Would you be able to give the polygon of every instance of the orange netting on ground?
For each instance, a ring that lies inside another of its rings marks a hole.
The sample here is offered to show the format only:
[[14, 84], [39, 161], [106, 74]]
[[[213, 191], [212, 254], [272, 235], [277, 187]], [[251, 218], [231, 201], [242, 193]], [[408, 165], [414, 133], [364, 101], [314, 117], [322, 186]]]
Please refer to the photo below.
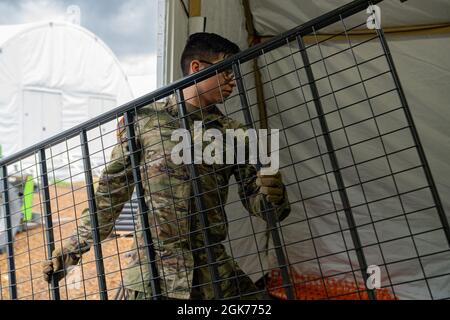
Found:
[[[295, 298], [298, 300], [318, 300], [322, 299], [343, 300], [368, 300], [368, 295], [365, 287], [358, 286], [353, 282], [346, 280], [327, 278], [322, 278], [312, 275], [300, 275], [294, 271], [291, 275], [295, 290], [294, 289]], [[279, 299], [287, 299], [283, 286], [281, 274], [280, 270], [272, 270], [272, 271], [269, 277], [268, 286], [270, 295]], [[376, 299], [379, 300], [398, 300], [389, 289], [385, 288], [376, 289]]]

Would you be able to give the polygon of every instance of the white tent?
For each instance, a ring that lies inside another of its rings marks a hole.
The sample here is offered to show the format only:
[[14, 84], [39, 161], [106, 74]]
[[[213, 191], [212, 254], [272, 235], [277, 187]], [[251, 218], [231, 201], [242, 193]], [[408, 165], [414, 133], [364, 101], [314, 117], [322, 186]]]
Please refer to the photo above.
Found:
[[[388, 42], [428, 159], [447, 217], [450, 212], [450, 166], [448, 160], [450, 156], [450, 113], [448, 109], [450, 74], [450, 61], [447, 54], [450, 49], [450, 2], [442, 0], [428, 1], [410, 0], [404, 3], [397, 1], [385, 1], [380, 4], [382, 26], [387, 29]], [[385, 201], [376, 207], [354, 212], [357, 223], [367, 220], [367, 210], [371, 210], [372, 218], [384, 221], [359, 230], [364, 245], [375, 244], [364, 249], [369, 264], [387, 264], [382, 270], [382, 285], [392, 286], [396, 296], [401, 299], [431, 299], [448, 298], [450, 294], [450, 253], [442, 230], [432, 231], [440, 225], [435, 211], [388, 220], [396, 212], [398, 204]], [[298, 273], [305, 275], [318, 275], [319, 262], [323, 276], [342, 273], [346, 277], [351, 277], [351, 268], [357, 266], [356, 258], [339, 252], [350, 250], [348, 246], [351, 241], [347, 232], [326, 237], [316, 236], [339, 231], [344, 220], [341, 215], [330, 215], [315, 219], [310, 215], [319, 215], [332, 207], [331, 201], [325, 198], [320, 201], [307, 203], [309, 216], [306, 224], [305, 202], [300, 201], [294, 204], [291, 215], [283, 224], [283, 235], [287, 248], [288, 257], [291, 263], [304, 262], [294, 265]], [[351, 1], [248, 0], [256, 33], [263, 38], [273, 36], [302, 24]], [[233, 203], [227, 211], [229, 218], [231, 247], [235, 256], [243, 256], [238, 261], [241, 267], [256, 280], [261, 276], [260, 270], [274, 264], [273, 254], [268, 257], [252, 254], [265, 243], [265, 233], [258, 233], [256, 237], [239, 238], [252, 233], [252, 229], [262, 232], [266, 226], [257, 219], [237, 220], [245, 210]], [[206, 18], [206, 31], [220, 34], [236, 42], [243, 49], [248, 47], [243, 0], [209, 1], [190, 1], [201, 6], [201, 16]], [[167, 9], [167, 83], [180, 77], [178, 63], [182, 48], [189, 33], [201, 31], [198, 21], [201, 17], [188, 17], [180, 1], [169, 1]], [[381, 193], [391, 187], [381, 182], [366, 189], [364, 195], [359, 188], [348, 190], [352, 201]], [[278, 112], [277, 107], [303, 99], [300, 94], [271, 99], [267, 104], [269, 114]], [[266, 97], [270, 97], [281, 88], [292, 88], [293, 78], [286, 77], [277, 81], [272, 88], [269, 84], [263, 88]], [[288, 56], [291, 49], [287, 46], [265, 54], [266, 61], [260, 60], [261, 65]], [[270, 67], [272, 74], [287, 74], [293, 67], [290, 59], [283, 59]], [[299, 170], [302, 176], [321, 175], [321, 170], [317, 163], [304, 163]], [[320, 178], [315, 182], [309, 181], [303, 185], [303, 196], [320, 188], [328, 182]], [[423, 208], [430, 197], [417, 192], [410, 201], [411, 208]], [[324, 43], [322, 49], [329, 52], [340, 50], [348, 43], [337, 40]], [[349, 55], [337, 59], [329, 64], [330, 72], [349, 63], [353, 57]], [[422, 178], [416, 173], [400, 179], [405, 187], [417, 185]], [[300, 127], [294, 127], [285, 139], [289, 141], [310, 134]], [[311, 149], [298, 147], [291, 150], [292, 156], [298, 160], [314, 151]], [[378, 50], [376, 44], [369, 44], [355, 54], [362, 58]], [[298, 111], [285, 120], [284, 126], [304, 120], [305, 115]], [[412, 238], [389, 242], [394, 236], [407, 235], [410, 228], [413, 233], [424, 232]], [[365, 26], [365, 14], [349, 19], [350, 23]], [[284, 171], [287, 182], [295, 182], [295, 173], [292, 167]], [[302, 200], [296, 187], [289, 189], [290, 200]], [[403, 164], [415, 161], [406, 152], [396, 159]], [[355, 134], [363, 135], [372, 131], [370, 126], [359, 128]], [[269, 120], [269, 127], [275, 128], [280, 127], [279, 118]], [[374, 70], [381, 73], [386, 64], [373, 63]], [[354, 75], [344, 75], [339, 79], [344, 83], [350, 83]], [[392, 148], [400, 147], [403, 142], [402, 138], [391, 141]], [[383, 164], [379, 164], [378, 170], [372, 170], [366, 174], [375, 175], [383, 171]], [[382, 123], [388, 128], [391, 121], [396, 122], [402, 121], [394, 115], [391, 119]], [[281, 162], [290, 163], [289, 154], [283, 152]], [[358, 92], [353, 92], [341, 98], [351, 101]], [[388, 82], [377, 82], [375, 89], [382, 89]], [[230, 192], [229, 202], [236, 199], [236, 192]], [[311, 52], [311, 59], [319, 59], [318, 52]], [[378, 235], [378, 241], [386, 241], [381, 245], [377, 245], [373, 235]], [[270, 74], [263, 72], [263, 80], [269, 80]], [[346, 182], [352, 182], [352, 176], [345, 176]], [[314, 235], [315, 240], [300, 242]], [[358, 118], [358, 110], [349, 117]], [[387, 105], [390, 101], [384, 100], [379, 105]], [[425, 256], [419, 259], [412, 259], [419, 254]], [[234, 109], [230, 100], [227, 109]], [[370, 150], [361, 150], [361, 154], [370, 153]], [[332, 33], [336, 29], [330, 28], [326, 31]], [[317, 259], [318, 255], [325, 258]]]
[[[64, 22], [40, 22], [40, 23], [6, 26], [0, 26], [0, 143], [3, 149], [3, 157], [12, 154], [63, 131], [88, 120], [132, 99], [133, 95], [127, 78], [113, 52], [96, 36], [80, 26]], [[101, 128], [104, 134], [115, 129], [112, 125]]]

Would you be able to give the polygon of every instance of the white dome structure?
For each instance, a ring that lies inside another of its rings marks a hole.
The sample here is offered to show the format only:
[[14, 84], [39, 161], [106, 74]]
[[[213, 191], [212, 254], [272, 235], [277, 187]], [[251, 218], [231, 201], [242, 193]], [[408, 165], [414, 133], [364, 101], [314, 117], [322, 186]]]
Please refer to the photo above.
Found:
[[3, 150], [3, 156], [8, 156], [12, 154], [94, 117], [133, 99], [132, 92], [126, 76], [113, 52], [96, 36], [80, 26], [64, 22], [42, 22], [38, 23], [8, 26], [0, 26], [0, 144]]

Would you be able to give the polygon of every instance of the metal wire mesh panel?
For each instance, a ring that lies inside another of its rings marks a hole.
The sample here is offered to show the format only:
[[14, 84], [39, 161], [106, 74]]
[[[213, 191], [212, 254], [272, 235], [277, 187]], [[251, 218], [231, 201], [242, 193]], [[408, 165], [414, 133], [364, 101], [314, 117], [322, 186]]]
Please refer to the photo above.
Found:
[[[382, 30], [355, 32], [366, 27], [368, 1], [356, 1], [223, 61], [203, 61], [204, 70], [1, 161], [2, 179], [2, 203], [0, 229], [0, 299], [263, 299], [442, 299], [449, 298], [449, 226]], [[262, 171], [279, 182], [276, 200], [264, 194]], [[54, 270], [47, 282], [43, 275], [42, 261], [51, 261]]]

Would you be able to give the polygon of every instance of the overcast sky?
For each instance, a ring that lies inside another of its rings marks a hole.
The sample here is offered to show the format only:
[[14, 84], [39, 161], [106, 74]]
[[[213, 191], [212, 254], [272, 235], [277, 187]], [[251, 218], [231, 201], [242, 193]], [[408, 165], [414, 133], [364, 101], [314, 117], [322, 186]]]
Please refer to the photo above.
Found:
[[67, 18], [67, 8], [71, 5], [77, 5], [81, 10], [81, 26], [85, 27], [102, 39], [112, 50], [120, 60], [126, 72], [130, 75], [145, 75], [154, 74], [156, 69], [157, 15], [157, 0], [35, 0], [0, 0], [0, 24], [14, 24], [35, 22], [45, 20], [54, 20]]

